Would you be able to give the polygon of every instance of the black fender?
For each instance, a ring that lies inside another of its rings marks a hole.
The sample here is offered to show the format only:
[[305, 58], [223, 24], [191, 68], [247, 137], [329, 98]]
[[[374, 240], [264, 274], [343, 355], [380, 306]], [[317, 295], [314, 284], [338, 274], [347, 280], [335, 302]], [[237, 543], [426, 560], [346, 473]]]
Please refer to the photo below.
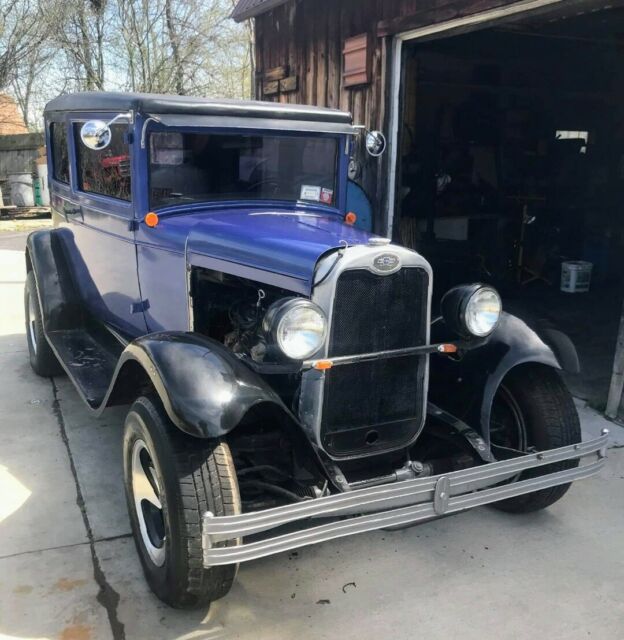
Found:
[[108, 392], [101, 407], [124, 402], [129, 391], [135, 394], [141, 378], [145, 373], [158, 394], [170, 419], [181, 430], [193, 436], [203, 438], [216, 438], [224, 436], [234, 429], [254, 406], [268, 402], [299, 426], [298, 420], [264, 379], [252, 370], [222, 344], [196, 333], [174, 332], [163, 332], [146, 335], [131, 342], [121, 354]]
[[44, 324], [45, 333], [58, 330], [72, 329], [84, 323], [84, 308], [67, 257], [65, 242], [74, 240], [71, 232], [66, 229], [55, 228], [36, 231], [29, 234], [26, 245], [26, 269], [34, 272]]
[[126, 346], [119, 359], [108, 391], [96, 413], [100, 413], [108, 406], [132, 402], [138, 394], [154, 388], [173, 424], [183, 432], [198, 438], [217, 438], [225, 436], [238, 427], [250, 411], [261, 405], [264, 410], [263, 419], [271, 420], [271, 424], [282, 427], [293, 446], [298, 473], [306, 482], [314, 478], [332, 479], [318, 452], [306, 436], [300, 422], [269, 384], [221, 343], [196, 333], [178, 332], [162, 332], [147, 335], [134, 340]]
[[[578, 373], [579, 367], [578, 355], [572, 341], [564, 334], [551, 328], [539, 328], [516, 316], [504, 312], [494, 333], [478, 347], [463, 352], [457, 358], [439, 355], [432, 356], [430, 362], [430, 377], [429, 396], [432, 401], [465, 421], [479, 432], [489, 444], [489, 428], [492, 405], [495, 394], [506, 375], [516, 366], [533, 363]], [[441, 319], [432, 326], [432, 341], [450, 341], [448, 330]]]

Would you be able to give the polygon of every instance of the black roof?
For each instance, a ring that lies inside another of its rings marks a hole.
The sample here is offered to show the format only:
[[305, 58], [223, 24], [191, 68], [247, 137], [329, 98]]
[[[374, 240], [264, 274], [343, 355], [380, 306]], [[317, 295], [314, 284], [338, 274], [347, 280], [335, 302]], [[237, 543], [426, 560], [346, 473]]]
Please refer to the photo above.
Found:
[[231, 15], [234, 20], [238, 22], [254, 17], [272, 9], [280, 5], [284, 4], [289, 0], [239, 0], [236, 5]]
[[48, 103], [45, 108], [46, 113], [57, 111], [134, 111], [145, 114], [180, 114], [251, 117], [351, 124], [351, 114], [340, 110], [301, 105], [268, 102], [219, 99], [211, 99], [196, 97], [158, 94], [111, 92], [84, 92], [61, 95]]

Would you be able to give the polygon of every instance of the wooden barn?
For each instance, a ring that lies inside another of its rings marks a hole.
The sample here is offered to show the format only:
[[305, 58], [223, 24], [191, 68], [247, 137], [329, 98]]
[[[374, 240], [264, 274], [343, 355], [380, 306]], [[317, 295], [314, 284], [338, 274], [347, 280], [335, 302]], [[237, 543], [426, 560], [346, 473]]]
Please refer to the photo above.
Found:
[[613, 378], [612, 369], [621, 304], [624, 253], [624, 2], [613, 0], [240, 0], [232, 16], [236, 20], [254, 19], [256, 39], [256, 98], [342, 108], [352, 112], [355, 123], [385, 133], [388, 151], [377, 159], [355, 152], [352, 177], [364, 188], [374, 209], [374, 230], [422, 252], [434, 266], [438, 292], [462, 280], [492, 281], [503, 292], [508, 309], [515, 306], [564, 330], [577, 344], [584, 372], [569, 381], [577, 395], [604, 409], [611, 383], [610, 415], [617, 410], [624, 370], [624, 335]]

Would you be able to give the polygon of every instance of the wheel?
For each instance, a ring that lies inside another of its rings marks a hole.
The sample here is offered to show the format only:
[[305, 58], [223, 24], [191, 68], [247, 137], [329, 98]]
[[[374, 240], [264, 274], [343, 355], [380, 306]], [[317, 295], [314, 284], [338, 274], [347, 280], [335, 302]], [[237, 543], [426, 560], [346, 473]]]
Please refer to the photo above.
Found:
[[[533, 447], [538, 450], [550, 449], [581, 442], [580, 422], [572, 397], [556, 369], [541, 365], [519, 366], [505, 378], [495, 397], [492, 412], [490, 434], [493, 452], [500, 459], [512, 457], [515, 450], [526, 451]], [[569, 483], [493, 503], [494, 508], [513, 513], [526, 513], [543, 509], [558, 501], [570, 487]], [[516, 479], [525, 479], [572, 468], [578, 466], [579, 460], [569, 460], [521, 473]]]
[[55, 376], [63, 373], [62, 367], [44, 335], [42, 315], [37, 292], [37, 287], [34, 272], [30, 271], [27, 275], [24, 292], [24, 298], [26, 333], [30, 363], [34, 371], [39, 375], [45, 377]]
[[[229, 592], [238, 566], [232, 565], [203, 569], [201, 518], [207, 510], [218, 516], [240, 514], [241, 506], [235, 470], [229, 448], [225, 442], [217, 440], [210, 441], [193, 438], [182, 433], [171, 422], [157, 397], [141, 396], [134, 403], [126, 416], [123, 447], [125, 491], [132, 530], [140, 559], [149, 586], [162, 601], [176, 608], [191, 608], [208, 605]], [[221, 542], [218, 546], [226, 546], [237, 542]]]

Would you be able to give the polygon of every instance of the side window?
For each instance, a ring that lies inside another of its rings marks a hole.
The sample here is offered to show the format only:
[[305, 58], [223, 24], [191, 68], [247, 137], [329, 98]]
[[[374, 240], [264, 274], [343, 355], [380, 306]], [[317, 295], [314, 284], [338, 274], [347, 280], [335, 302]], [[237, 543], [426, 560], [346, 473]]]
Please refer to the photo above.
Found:
[[74, 123], [74, 138], [76, 142], [76, 152], [78, 171], [78, 185], [80, 190], [130, 201], [131, 197], [131, 184], [129, 146], [124, 140], [128, 128], [126, 124], [111, 124], [111, 143], [104, 149], [99, 151], [89, 150], [80, 140], [80, 130], [83, 123]]
[[50, 134], [52, 149], [51, 151], [52, 155], [53, 175], [54, 179], [67, 184], [70, 183], [67, 127], [66, 123], [54, 122], [50, 124]]

